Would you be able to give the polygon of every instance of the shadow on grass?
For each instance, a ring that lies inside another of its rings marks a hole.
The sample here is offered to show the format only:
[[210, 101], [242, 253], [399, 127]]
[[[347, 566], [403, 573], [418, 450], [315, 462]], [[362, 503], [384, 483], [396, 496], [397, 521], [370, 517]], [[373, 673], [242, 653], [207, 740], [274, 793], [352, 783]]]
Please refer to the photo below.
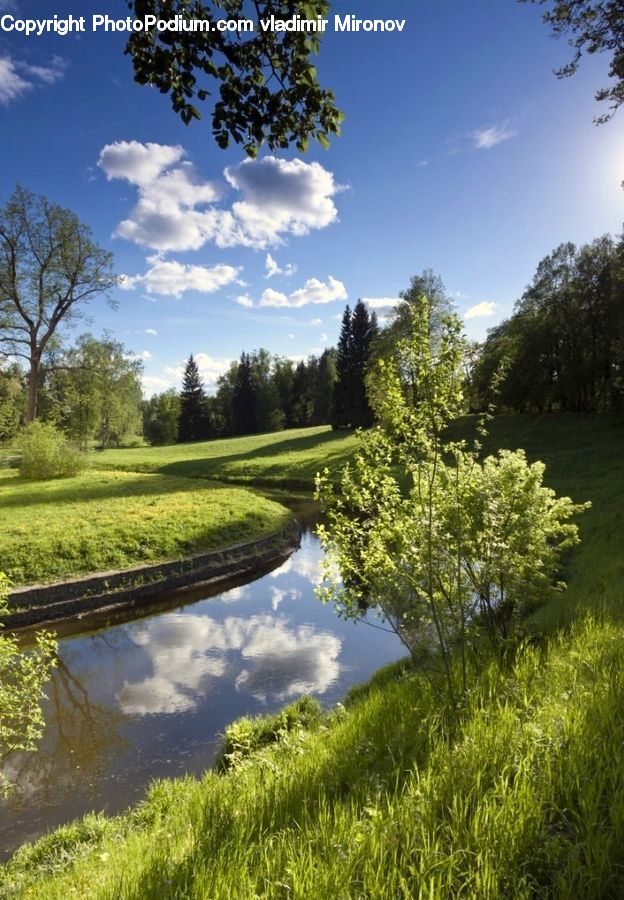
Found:
[[99, 502], [115, 498], [124, 499], [135, 497], [155, 497], [169, 493], [182, 492], [186, 493], [199, 491], [223, 489], [225, 486], [215, 481], [200, 480], [192, 482], [188, 479], [171, 477], [160, 473], [119, 479], [109, 477], [104, 473], [97, 472], [92, 482], [76, 481], [72, 479], [65, 482], [61, 479], [50, 482], [34, 482], [19, 478], [6, 481], [0, 485], [0, 508], [5, 509], [18, 507], [41, 506], [50, 504]]
[[[311, 486], [316, 472], [326, 466], [332, 467], [347, 461], [352, 456], [353, 448], [347, 447], [331, 452], [330, 448], [333, 444], [343, 441], [351, 432], [330, 432], [320, 435], [308, 436], [275, 442], [265, 446], [238, 453], [177, 461], [165, 464], [157, 470], [163, 474], [189, 477], [212, 478], [226, 477], [230, 479], [236, 477], [245, 482], [270, 478], [272, 482], [278, 480], [281, 474], [285, 480], [295, 480], [300, 483], [307, 482]], [[287, 459], [289, 454], [299, 454], [308, 450], [323, 450], [311, 459]], [[244, 471], [245, 462], [249, 463], [249, 472]], [[273, 463], [262, 462], [275, 458]]]

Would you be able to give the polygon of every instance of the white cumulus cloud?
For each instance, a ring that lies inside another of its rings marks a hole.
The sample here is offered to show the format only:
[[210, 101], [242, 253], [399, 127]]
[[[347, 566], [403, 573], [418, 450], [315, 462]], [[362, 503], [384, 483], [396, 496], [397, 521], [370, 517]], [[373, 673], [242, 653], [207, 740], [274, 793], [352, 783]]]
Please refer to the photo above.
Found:
[[347, 292], [343, 283], [330, 275], [325, 283], [316, 278], [311, 278], [306, 281], [303, 287], [287, 295], [269, 288], [264, 291], [259, 302], [260, 307], [296, 308], [311, 304], [322, 304], [347, 298]]
[[[225, 183], [219, 187], [199, 177], [182, 147], [147, 143], [120, 141], [105, 146], [100, 153], [98, 164], [109, 179], [123, 179], [138, 188], [138, 201], [127, 217], [116, 228], [114, 235], [161, 252], [195, 250], [210, 241], [221, 247], [244, 246], [259, 249], [281, 244], [287, 235], [305, 235], [311, 230], [326, 227], [338, 218], [333, 196], [342, 189], [334, 181], [333, 175], [318, 163], [305, 163], [300, 160], [286, 161], [269, 156], [259, 160], [248, 160], [224, 170]], [[271, 274], [292, 274], [295, 267], [287, 266], [282, 269], [274, 261], [266, 267]], [[240, 195], [229, 207], [221, 201], [227, 187]]]
[[488, 317], [494, 314], [497, 307], [496, 303], [484, 301], [471, 307], [465, 312], [464, 317], [467, 320], [475, 318]]
[[126, 180], [135, 185], [147, 185], [154, 181], [163, 171], [184, 157], [184, 150], [180, 145], [168, 146], [150, 142], [143, 144], [136, 141], [120, 141], [113, 144], [107, 145], [102, 149], [97, 163], [104, 171], [108, 179], [121, 178]]
[[337, 219], [337, 212], [332, 197], [342, 189], [334, 181], [333, 174], [318, 163], [306, 163], [299, 159], [288, 161], [269, 156], [259, 160], [246, 160], [237, 166], [229, 167], [225, 170], [225, 176], [230, 185], [242, 194], [243, 199], [234, 203], [231, 212], [235, 224], [232, 235], [222, 237], [228, 247], [238, 244], [261, 248], [281, 243], [283, 234], [304, 235], [312, 230], [326, 227]]
[[297, 266], [289, 263], [282, 267], [280, 267], [274, 258], [268, 253], [265, 260], [265, 270], [266, 272], [265, 276], [267, 279], [277, 275], [281, 275], [285, 277], [289, 277], [295, 274], [297, 270]]
[[125, 290], [132, 290], [139, 284], [149, 293], [180, 298], [184, 292], [191, 291], [202, 293], [212, 293], [235, 281], [241, 268], [223, 264], [210, 267], [184, 264], [177, 261], [169, 261], [151, 257], [147, 260], [152, 266], [142, 275], [128, 276], [122, 275], [118, 285]]

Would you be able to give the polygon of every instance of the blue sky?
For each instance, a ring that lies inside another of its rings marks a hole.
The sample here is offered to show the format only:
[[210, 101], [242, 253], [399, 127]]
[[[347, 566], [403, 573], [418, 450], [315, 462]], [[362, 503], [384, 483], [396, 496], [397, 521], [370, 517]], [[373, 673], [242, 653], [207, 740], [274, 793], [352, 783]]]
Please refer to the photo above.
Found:
[[[178, 386], [185, 358], [194, 352], [209, 387], [240, 351], [261, 347], [297, 359], [336, 343], [344, 303], [366, 297], [380, 310], [426, 267], [441, 275], [473, 339], [509, 313], [543, 257], [562, 241], [581, 243], [607, 232], [619, 234], [624, 216], [624, 111], [609, 124], [596, 128], [594, 92], [606, 82], [607, 59], [585, 60], [575, 78], [558, 81], [551, 71], [570, 57], [566, 43], [551, 39], [537, 7], [508, 0], [365, 0], [334, 3], [332, 13], [407, 20], [403, 33], [326, 33], [317, 63], [321, 83], [333, 88], [346, 117], [342, 133], [327, 152], [317, 145], [304, 155], [289, 151], [248, 163], [238, 148], [221, 151], [212, 143], [208, 110], [201, 122], [185, 127], [171, 111], [167, 97], [133, 82], [130, 60], [122, 54], [127, 35], [107, 33], [39, 37], [0, 32], [0, 196], [4, 202], [17, 182], [75, 211], [92, 229], [99, 243], [114, 251], [117, 272], [127, 278], [116, 291], [117, 311], [100, 301], [92, 302], [89, 328], [95, 335], [108, 328], [144, 361], [146, 393]], [[121, 18], [128, 14], [124, 2], [52, 3], [0, 0], [0, 12], [20, 18], [106, 13]]]

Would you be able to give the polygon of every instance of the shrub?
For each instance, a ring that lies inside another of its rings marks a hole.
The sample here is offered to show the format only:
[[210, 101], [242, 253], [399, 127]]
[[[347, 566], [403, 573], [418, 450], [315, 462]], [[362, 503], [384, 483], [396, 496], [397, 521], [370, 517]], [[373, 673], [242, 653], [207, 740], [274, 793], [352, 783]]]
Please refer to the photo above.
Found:
[[75, 475], [86, 466], [86, 456], [67, 442], [63, 434], [53, 425], [37, 421], [33, 421], [24, 428], [17, 439], [17, 443], [22, 453], [20, 468], [20, 475], [31, 480], [46, 480]]
[[38, 632], [36, 636], [36, 646], [24, 653], [16, 636], [4, 633], [1, 619], [8, 611], [7, 601], [10, 583], [4, 572], [0, 572], [0, 799], [8, 794], [11, 785], [5, 771], [5, 762], [10, 755], [19, 751], [30, 751], [35, 749], [37, 740], [42, 736], [44, 722], [41, 708], [42, 686], [49, 678], [51, 666], [55, 665], [56, 642], [50, 632]]

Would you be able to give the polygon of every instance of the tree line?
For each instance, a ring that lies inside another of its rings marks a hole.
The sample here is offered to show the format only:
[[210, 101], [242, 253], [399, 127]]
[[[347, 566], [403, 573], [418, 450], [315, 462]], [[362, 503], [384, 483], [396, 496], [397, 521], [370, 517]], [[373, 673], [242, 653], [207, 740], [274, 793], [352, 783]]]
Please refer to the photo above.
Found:
[[[55, 339], [39, 359], [35, 386], [38, 419], [55, 424], [80, 448], [117, 446], [145, 438], [155, 445], [276, 431], [291, 428], [330, 424], [338, 428], [369, 427], [374, 419], [367, 397], [365, 379], [379, 327], [374, 313], [370, 313], [361, 300], [352, 309], [345, 307], [338, 346], [297, 361], [277, 356], [264, 349], [243, 352], [217, 380], [215, 394], [208, 395], [195, 358], [190, 354], [185, 367], [181, 392], [173, 388], [144, 400], [141, 391], [142, 362], [108, 332], [99, 339], [88, 333], [79, 337], [74, 347], [64, 347]], [[33, 395], [32, 374], [13, 362], [0, 368], [0, 441], [10, 441], [29, 420], [29, 398]]]
[[477, 350], [470, 380], [469, 395], [472, 407], [481, 408], [493, 400], [502, 410], [521, 412], [596, 411], [620, 409], [624, 402], [624, 235], [617, 240], [606, 235], [580, 247], [564, 242], [541, 261], [530, 284], [516, 305], [511, 316], [489, 331], [486, 341]]
[[[453, 305], [439, 276], [428, 270], [413, 278], [382, 327], [363, 301], [345, 309], [337, 347], [298, 361], [278, 357], [263, 349], [243, 352], [217, 381], [215, 394], [208, 396], [194, 358], [188, 358], [181, 392], [171, 390], [142, 401], [141, 389], [142, 362], [110, 334], [81, 336], [72, 348], [62, 345], [59, 327], [80, 319], [85, 304], [97, 295], [105, 295], [115, 283], [111, 256], [96, 245], [88, 229], [70, 212], [18, 186], [0, 213], [0, 355], [0, 442], [12, 439], [21, 426], [37, 418], [57, 425], [80, 447], [118, 445], [146, 437], [151, 443], [172, 443], [325, 424], [338, 428], [370, 427], [374, 420], [375, 396], [379, 393], [380, 361], [397, 363], [404, 399], [419, 404], [418, 374], [397, 357], [397, 344], [411, 336], [413, 309], [423, 297], [428, 300], [430, 341], [437, 341]], [[510, 317], [492, 329], [482, 345], [475, 345], [465, 370], [464, 393], [466, 410], [480, 410], [494, 403], [499, 409], [520, 412], [619, 410], [624, 402], [624, 236], [615, 239], [607, 235], [580, 247], [565, 242], [544, 258]]]
[[174, 389], [155, 395], [143, 405], [143, 429], [145, 437], [152, 443], [186, 442], [218, 437], [272, 432], [285, 429], [327, 424], [337, 427], [368, 427], [374, 419], [367, 399], [365, 379], [374, 339], [378, 331], [377, 319], [360, 300], [352, 312], [348, 305], [343, 314], [341, 333], [337, 348], [328, 348], [319, 355], [296, 361], [273, 355], [266, 348], [242, 353], [217, 380], [215, 395], [208, 395], [196, 361], [191, 354], [186, 361], [181, 393]]

